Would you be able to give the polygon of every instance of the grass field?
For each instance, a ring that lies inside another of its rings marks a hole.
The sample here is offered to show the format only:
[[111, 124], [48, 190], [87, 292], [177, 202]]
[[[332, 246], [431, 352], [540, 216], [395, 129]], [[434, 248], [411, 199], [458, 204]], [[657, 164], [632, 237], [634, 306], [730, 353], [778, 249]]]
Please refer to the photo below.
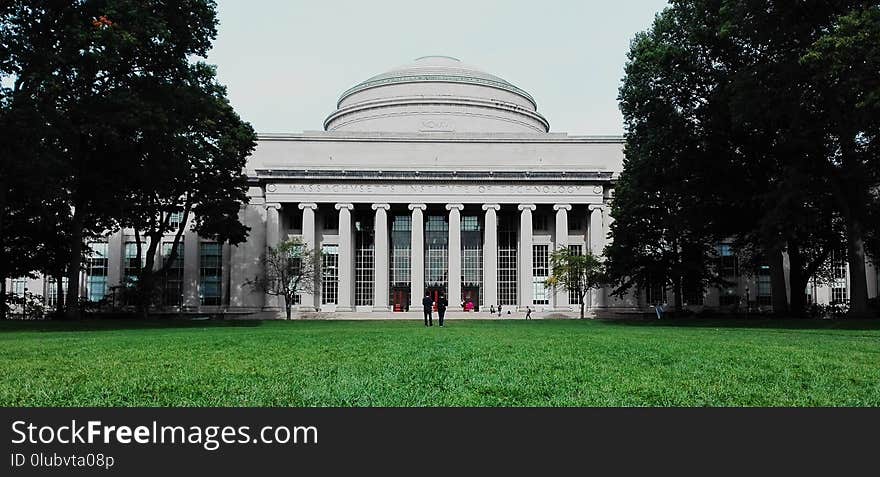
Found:
[[726, 321], [649, 322], [549, 321], [453, 321], [444, 328], [424, 328], [420, 322], [347, 322], [317, 321], [283, 322], [88, 321], [73, 323], [0, 322], [0, 406], [876, 406], [880, 405], [880, 322]]

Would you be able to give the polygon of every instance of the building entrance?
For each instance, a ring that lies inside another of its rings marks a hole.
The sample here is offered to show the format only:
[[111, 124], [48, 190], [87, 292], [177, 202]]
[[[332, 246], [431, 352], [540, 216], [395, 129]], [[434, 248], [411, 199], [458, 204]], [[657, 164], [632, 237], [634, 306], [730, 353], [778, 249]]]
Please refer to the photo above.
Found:
[[464, 311], [479, 311], [479, 287], [473, 286], [462, 286], [462, 293], [461, 302], [463, 306]]
[[408, 287], [394, 287], [392, 290], [392, 308], [393, 312], [404, 312], [409, 310], [410, 298], [410, 291]]
[[[437, 304], [439, 300], [441, 295], [445, 295], [445, 288], [437, 286], [429, 286], [426, 290], [431, 297], [434, 302], [433, 311], [437, 311]], [[455, 303], [450, 305], [455, 306]], [[447, 296], [447, 302], [449, 301]]]

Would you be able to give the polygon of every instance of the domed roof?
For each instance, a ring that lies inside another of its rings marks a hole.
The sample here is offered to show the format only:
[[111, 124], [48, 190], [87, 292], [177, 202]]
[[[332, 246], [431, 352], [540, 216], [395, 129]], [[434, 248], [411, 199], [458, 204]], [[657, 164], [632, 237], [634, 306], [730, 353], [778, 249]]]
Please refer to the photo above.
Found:
[[412, 62], [392, 69], [387, 72], [376, 75], [364, 81], [345, 91], [341, 96], [337, 107], [349, 96], [357, 92], [371, 88], [390, 84], [420, 82], [453, 82], [474, 84], [488, 86], [510, 91], [526, 98], [536, 107], [535, 101], [530, 94], [499, 77], [488, 73], [476, 67], [463, 63], [458, 58], [440, 55], [431, 55], [418, 58]]
[[501, 78], [448, 56], [425, 56], [359, 83], [342, 94], [337, 105], [337, 109], [326, 118], [324, 126], [327, 131], [346, 131], [424, 133], [452, 132], [469, 133], [549, 133], [549, 122], [538, 112], [536, 103], [530, 94]]

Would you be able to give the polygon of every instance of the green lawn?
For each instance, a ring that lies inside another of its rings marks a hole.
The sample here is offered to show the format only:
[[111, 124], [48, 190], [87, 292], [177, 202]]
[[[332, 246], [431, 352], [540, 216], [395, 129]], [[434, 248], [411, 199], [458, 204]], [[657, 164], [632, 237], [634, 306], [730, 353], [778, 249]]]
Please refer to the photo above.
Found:
[[880, 405], [880, 322], [726, 321], [647, 322], [549, 321], [451, 321], [446, 328], [426, 328], [416, 321], [352, 322], [280, 322], [90, 321], [74, 323], [38, 323], [0, 322], [0, 406], [876, 406]]

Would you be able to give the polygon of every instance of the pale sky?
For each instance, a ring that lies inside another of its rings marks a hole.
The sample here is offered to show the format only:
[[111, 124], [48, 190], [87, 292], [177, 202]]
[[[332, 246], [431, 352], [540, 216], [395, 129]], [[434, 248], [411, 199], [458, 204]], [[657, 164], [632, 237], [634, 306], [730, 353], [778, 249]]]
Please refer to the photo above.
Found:
[[575, 134], [622, 134], [622, 120], [616, 100], [630, 41], [637, 31], [648, 29], [656, 13], [666, 5], [666, 0], [549, 0], [513, 1], [489, 0], [218, 0], [220, 23], [218, 37], [207, 61], [217, 65], [219, 80], [228, 87], [229, 98], [239, 114], [261, 133], [294, 132], [322, 130], [325, 117], [333, 111], [341, 92], [370, 77], [426, 55], [447, 55], [494, 74], [529, 92], [537, 102], [539, 111], [550, 121], [551, 131]]

